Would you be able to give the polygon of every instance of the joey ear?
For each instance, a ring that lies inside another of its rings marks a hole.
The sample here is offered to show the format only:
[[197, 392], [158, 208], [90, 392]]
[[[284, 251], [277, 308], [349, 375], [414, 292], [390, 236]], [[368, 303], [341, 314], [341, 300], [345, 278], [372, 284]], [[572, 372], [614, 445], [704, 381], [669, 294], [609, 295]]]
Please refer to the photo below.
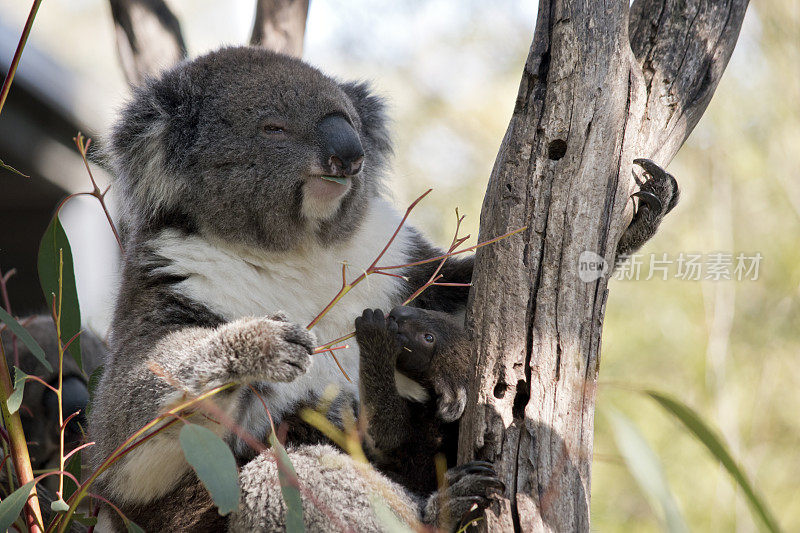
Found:
[[388, 120], [386, 116], [386, 105], [384, 99], [372, 93], [367, 82], [347, 82], [340, 85], [342, 89], [352, 102], [357, 111], [362, 124], [363, 132], [368, 148], [368, 152], [372, 159], [377, 161], [382, 167], [392, 152], [392, 146], [388, 129]]
[[440, 378], [434, 379], [434, 389], [438, 398], [437, 403], [437, 414], [444, 422], [453, 422], [459, 419], [465, 410], [467, 398], [467, 390], [465, 386], [459, 383], [450, 382]]

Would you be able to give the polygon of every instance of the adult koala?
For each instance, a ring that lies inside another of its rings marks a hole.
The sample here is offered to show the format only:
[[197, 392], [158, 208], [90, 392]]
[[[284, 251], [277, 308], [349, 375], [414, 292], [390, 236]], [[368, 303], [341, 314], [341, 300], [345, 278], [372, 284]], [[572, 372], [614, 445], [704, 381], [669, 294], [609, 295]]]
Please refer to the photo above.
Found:
[[[137, 89], [113, 130], [108, 155], [116, 175], [116, 190], [124, 209], [122, 225], [125, 250], [122, 283], [110, 334], [110, 354], [94, 399], [89, 424], [95, 465], [140, 427], [190, 394], [199, 394], [224, 383], [237, 382], [238, 388], [216, 396], [216, 402], [253, 435], [264, 439], [268, 427], [265, 410], [247, 385], [254, 384], [276, 422], [317, 399], [330, 383], [357, 399], [357, 383], [348, 382], [329, 355], [311, 355], [314, 345], [352, 332], [353, 320], [365, 307], [391, 308], [400, 303], [431, 274], [431, 264], [405, 272], [406, 278], [375, 275], [351, 291], [309, 332], [304, 327], [338, 292], [343, 262], [352, 274], [367, 268], [396, 230], [401, 216], [381, 197], [381, 179], [391, 150], [382, 103], [362, 84], [337, 82], [298, 60], [256, 48], [227, 48], [179, 65]], [[127, 513], [155, 513], [159, 502], [180, 500], [199, 487], [178, 443], [175, 427], [157, 434], [116, 463], [98, 480], [100, 492]], [[381, 264], [405, 264], [440, 252], [410, 226], [403, 227]], [[426, 292], [417, 304], [450, 313], [464, 307], [467, 290], [437, 287]], [[243, 487], [253, 486], [252, 451], [228, 435], [243, 466]], [[471, 260], [453, 261], [442, 272], [447, 281], [468, 282], [472, 268]], [[358, 354], [356, 346], [335, 352], [346, 372], [356, 381], [358, 374]], [[460, 496], [473, 498], [486, 493], [486, 487], [463, 482]], [[297, 470], [301, 480], [314, 483], [312, 472]], [[216, 431], [226, 433], [221, 425], [195, 417]], [[303, 452], [301, 464], [320, 450]], [[442, 390], [458, 402], [464, 395]], [[398, 499], [409, 499], [397, 485]], [[464, 481], [463, 470], [451, 478]]]

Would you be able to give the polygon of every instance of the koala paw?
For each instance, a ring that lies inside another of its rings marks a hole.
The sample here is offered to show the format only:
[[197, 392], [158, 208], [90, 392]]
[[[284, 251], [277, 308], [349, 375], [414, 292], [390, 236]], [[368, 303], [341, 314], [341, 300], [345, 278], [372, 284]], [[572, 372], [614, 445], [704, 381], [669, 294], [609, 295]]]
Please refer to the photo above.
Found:
[[385, 315], [381, 309], [365, 309], [360, 317], [356, 318], [355, 323], [356, 339], [364, 354], [364, 348], [379, 345], [389, 350], [383, 353], [397, 352], [397, 343], [396, 336], [398, 327], [394, 320], [387, 320]]
[[634, 178], [639, 186], [639, 190], [630, 196], [639, 199], [638, 207], [630, 224], [623, 234], [617, 248], [617, 261], [641, 248], [656, 232], [659, 225], [664, 216], [674, 208], [679, 199], [679, 189], [676, 179], [651, 160], [647, 159], [635, 159], [633, 163], [644, 169], [647, 177], [643, 182], [634, 173]]
[[466, 406], [467, 396], [467, 388], [465, 384], [461, 383], [456, 383], [446, 379], [447, 376], [436, 376], [434, 379], [434, 389], [438, 398], [437, 403], [437, 412], [440, 418], [445, 422], [453, 422], [459, 419], [462, 415]]
[[288, 321], [285, 315], [280, 313], [267, 317], [241, 319], [231, 324], [233, 331], [228, 331], [225, 337], [226, 343], [233, 354], [232, 360], [233, 372], [269, 381], [286, 382], [292, 381], [304, 373], [310, 364], [316, 342], [313, 334], [302, 326]]
[[500, 481], [492, 464], [484, 461], [473, 461], [447, 470], [445, 475], [447, 487], [436, 492], [429, 497], [423, 511], [423, 520], [428, 523], [447, 531], [458, 531], [480, 516], [484, 509], [489, 506], [493, 494], [505, 491], [505, 484]]

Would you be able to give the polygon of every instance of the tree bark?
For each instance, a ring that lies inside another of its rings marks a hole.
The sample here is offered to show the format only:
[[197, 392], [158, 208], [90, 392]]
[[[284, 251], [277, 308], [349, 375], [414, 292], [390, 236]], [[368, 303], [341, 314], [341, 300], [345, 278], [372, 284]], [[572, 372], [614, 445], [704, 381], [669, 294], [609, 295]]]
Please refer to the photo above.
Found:
[[172, 66], [186, 57], [186, 48], [178, 20], [162, 0], [110, 0], [112, 15], [115, 25], [117, 48], [121, 64], [127, 81], [132, 85], [138, 85], [149, 75], [154, 75], [164, 69]]
[[459, 458], [493, 460], [507, 491], [487, 512], [484, 527], [491, 531], [588, 531], [594, 408], [601, 335], [609, 274], [588, 283], [578, 278], [578, 257], [585, 251], [595, 252], [613, 266], [617, 241], [632, 217], [632, 159], [647, 156], [665, 167], [704, 113], [735, 45], [748, 0], [721, 2], [636, 0], [629, 12], [627, 0], [577, 3], [566, 0], [541, 0], [534, 38], [525, 66], [514, 112], [492, 172], [481, 212], [480, 242], [527, 225], [522, 235], [478, 250], [467, 322], [475, 352], [475, 373], [460, 433]]
[[255, 19], [250, 44], [263, 47], [297, 57], [302, 57], [305, 28], [309, 5], [309, 0], [258, 0]]
[[[115, 25], [118, 54], [127, 81], [132, 85], [138, 85], [148, 76], [154, 75], [186, 58], [187, 52], [179, 21], [163, 0], [109, 0]], [[258, 0], [250, 44], [301, 58], [309, 0]]]

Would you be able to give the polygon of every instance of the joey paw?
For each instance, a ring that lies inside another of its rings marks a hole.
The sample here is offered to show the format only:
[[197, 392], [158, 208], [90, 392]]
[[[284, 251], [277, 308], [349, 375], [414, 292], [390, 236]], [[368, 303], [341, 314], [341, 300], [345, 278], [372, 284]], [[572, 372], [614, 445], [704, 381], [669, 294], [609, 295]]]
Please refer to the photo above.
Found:
[[498, 477], [492, 464], [484, 461], [473, 461], [450, 469], [444, 474], [448, 485], [429, 497], [424, 512], [425, 521], [436, 525], [441, 528], [454, 531], [459, 530], [476, 518], [490, 505], [492, 496], [505, 491], [505, 485]]
[[397, 325], [395, 321], [390, 318], [387, 320], [386, 316], [382, 310], [378, 309], [365, 309], [360, 317], [356, 318], [355, 323], [356, 339], [360, 346], [370, 343], [383, 342], [388, 342], [394, 345], [397, 331]]

